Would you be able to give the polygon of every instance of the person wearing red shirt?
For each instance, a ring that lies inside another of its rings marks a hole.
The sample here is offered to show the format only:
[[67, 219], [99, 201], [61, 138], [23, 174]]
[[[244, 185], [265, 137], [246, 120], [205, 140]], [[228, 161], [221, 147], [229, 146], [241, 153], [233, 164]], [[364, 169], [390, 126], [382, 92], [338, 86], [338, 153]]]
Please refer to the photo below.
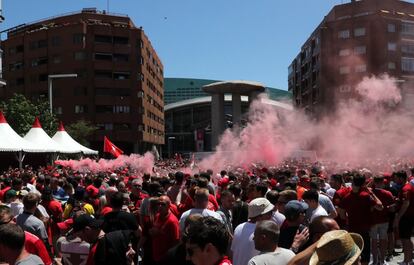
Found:
[[413, 244], [411, 240], [411, 233], [414, 227], [414, 187], [407, 180], [407, 173], [404, 171], [400, 171], [393, 173], [394, 180], [397, 184], [402, 186], [399, 197], [401, 203], [400, 208], [395, 217], [394, 222], [394, 227], [398, 228], [400, 238], [402, 242], [404, 257], [403, 264], [412, 264], [413, 254]]
[[7, 191], [11, 189], [11, 179], [7, 178], [3, 180], [3, 183], [4, 185], [2, 190], [0, 190], [0, 201], [4, 202], [4, 196]]
[[[336, 190], [333, 197], [332, 202], [337, 209], [339, 205], [344, 197], [350, 193], [352, 189], [349, 187], [344, 186], [344, 181], [342, 175], [338, 174], [335, 174], [330, 177], [330, 179], [329, 183], [332, 188]], [[345, 228], [346, 226], [346, 219], [343, 219], [338, 215], [335, 219], [341, 228]]]
[[196, 265], [232, 265], [231, 261], [225, 254], [228, 249], [229, 240], [230, 236], [224, 224], [213, 217], [204, 217], [188, 227], [186, 247], [187, 258], [191, 260]]
[[175, 246], [179, 242], [180, 234], [179, 223], [175, 215], [171, 213], [170, 208], [171, 201], [168, 196], [164, 195], [159, 197], [158, 206], [159, 204], [158, 212], [155, 217], [155, 220], [153, 226], [149, 231], [149, 233], [152, 238], [152, 250], [153, 260], [158, 264], [164, 264], [163, 261], [169, 249]]
[[[379, 199], [382, 202], [384, 209], [380, 211], [374, 210], [372, 216], [372, 225], [370, 233], [371, 239], [371, 250], [373, 258], [373, 264], [384, 264], [385, 262], [386, 255], [388, 243], [388, 227], [390, 219], [390, 212], [394, 211], [395, 206], [394, 201], [394, 197], [391, 192], [384, 189], [384, 176], [374, 176], [373, 183], [374, 187], [372, 191]], [[377, 250], [379, 245], [379, 251]]]
[[[45, 245], [41, 239], [34, 235], [29, 232], [25, 231], [25, 241], [24, 245], [27, 252], [31, 254], [33, 254], [39, 256], [45, 265], [51, 265], [52, 261], [47, 250]], [[8, 223], [12, 223], [14, 224], [13, 216], [10, 208], [4, 205], [0, 205], [0, 225], [6, 224]]]
[[359, 174], [355, 174], [352, 181], [352, 191], [342, 199], [339, 205], [338, 211], [342, 219], [346, 219], [348, 216], [349, 226], [349, 231], [358, 233], [364, 238], [364, 247], [361, 256], [361, 264], [367, 264], [370, 260], [370, 238], [369, 233], [371, 226], [371, 217], [373, 209], [382, 210], [383, 206], [380, 200], [374, 195], [372, 191], [365, 186], [365, 177]]

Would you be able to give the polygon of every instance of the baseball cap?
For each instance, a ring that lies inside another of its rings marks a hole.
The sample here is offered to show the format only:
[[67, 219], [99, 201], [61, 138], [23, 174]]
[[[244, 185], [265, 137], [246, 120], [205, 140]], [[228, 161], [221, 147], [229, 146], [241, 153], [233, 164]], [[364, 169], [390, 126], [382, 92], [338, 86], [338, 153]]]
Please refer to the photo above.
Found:
[[88, 226], [92, 228], [98, 229], [102, 226], [103, 222], [103, 220], [101, 219], [96, 219], [91, 216], [87, 214], [83, 214], [78, 217], [74, 219], [73, 224], [73, 231], [75, 231], [75, 232], [83, 230], [84, 228]]
[[269, 202], [266, 198], [264, 198], [260, 197], [262, 198], [257, 198], [251, 201], [248, 206], [248, 218], [253, 218], [267, 213], [273, 210], [274, 209], [274, 205]]
[[87, 194], [91, 197], [97, 197], [99, 193], [99, 189], [92, 185], [89, 185], [86, 189]]
[[296, 200], [291, 200], [285, 205], [285, 209], [284, 212], [285, 216], [290, 216], [297, 215], [304, 212], [308, 209], [308, 205], [307, 203]]
[[6, 192], [4, 197], [7, 199], [14, 197], [18, 196], [17, 195], [17, 192], [13, 189], [11, 189]]

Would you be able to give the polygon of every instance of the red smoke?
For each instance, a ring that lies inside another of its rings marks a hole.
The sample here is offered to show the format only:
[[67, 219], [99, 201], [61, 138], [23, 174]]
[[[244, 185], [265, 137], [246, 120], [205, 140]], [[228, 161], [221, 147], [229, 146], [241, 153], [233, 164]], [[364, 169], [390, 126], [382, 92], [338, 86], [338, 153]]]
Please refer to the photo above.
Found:
[[125, 168], [127, 167], [138, 173], [142, 174], [147, 173], [151, 173], [154, 165], [154, 157], [152, 153], [148, 152], [142, 156], [135, 154], [131, 154], [130, 156], [122, 155], [117, 158], [112, 160], [100, 159], [97, 161], [89, 158], [78, 160], [59, 160], [55, 161], [56, 164], [71, 168], [76, 171], [83, 172], [89, 172], [89, 171], [94, 173], [101, 172], [113, 171], [120, 168]]
[[209, 169], [220, 170], [229, 165], [236, 166], [243, 166], [258, 162], [266, 166], [276, 165], [286, 159], [296, 150], [315, 150], [321, 159], [356, 165], [367, 160], [412, 156], [414, 148], [414, 138], [412, 132], [414, 125], [413, 115], [400, 104], [401, 95], [395, 79], [385, 75], [377, 77], [366, 77], [357, 85], [353, 89], [358, 96], [357, 99], [340, 102], [336, 111], [330, 116], [318, 121], [312, 121], [300, 111], [282, 112], [277, 112], [272, 106], [264, 104], [259, 100], [254, 102], [249, 111], [249, 121], [248, 126], [240, 130], [226, 130], [222, 136], [215, 154], [201, 161], [200, 165], [201, 169]]

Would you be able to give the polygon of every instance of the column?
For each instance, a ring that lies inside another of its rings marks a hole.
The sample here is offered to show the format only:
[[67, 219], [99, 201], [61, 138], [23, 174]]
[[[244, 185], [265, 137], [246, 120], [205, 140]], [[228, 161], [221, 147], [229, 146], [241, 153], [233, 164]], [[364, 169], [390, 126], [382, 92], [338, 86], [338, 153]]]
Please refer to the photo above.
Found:
[[232, 109], [233, 125], [235, 126], [239, 124], [241, 117], [241, 95], [237, 93], [233, 93], [235, 94], [232, 94]]
[[224, 94], [222, 93], [212, 93], [211, 114], [212, 136], [211, 142], [212, 140], [212, 148], [214, 151], [219, 141], [220, 136], [224, 130]]

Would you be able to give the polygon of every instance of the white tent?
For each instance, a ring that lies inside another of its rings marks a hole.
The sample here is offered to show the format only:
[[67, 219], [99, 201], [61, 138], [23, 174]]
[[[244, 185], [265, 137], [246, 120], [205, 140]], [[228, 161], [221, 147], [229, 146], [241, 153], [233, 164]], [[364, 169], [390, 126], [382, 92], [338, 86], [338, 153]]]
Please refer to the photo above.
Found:
[[24, 137], [24, 139], [31, 143], [34, 146], [38, 149], [42, 150], [42, 152], [53, 153], [57, 152], [66, 153], [72, 153], [75, 151], [73, 150], [66, 150], [63, 148], [50, 138], [42, 128], [38, 118], [36, 117], [34, 123], [32, 127]]
[[73, 139], [65, 130], [62, 122], [61, 122], [58, 130], [52, 138], [55, 142], [59, 144], [62, 148], [72, 149], [77, 150], [77, 153], [81, 152], [84, 154], [98, 154], [98, 151], [93, 150], [86, 147], [80, 144]]
[[23, 151], [28, 152], [43, 152], [42, 148], [37, 148], [17, 134], [11, 127], [7, 122], [2, 112], [0, 110], [0, 152], [19, 152]]

